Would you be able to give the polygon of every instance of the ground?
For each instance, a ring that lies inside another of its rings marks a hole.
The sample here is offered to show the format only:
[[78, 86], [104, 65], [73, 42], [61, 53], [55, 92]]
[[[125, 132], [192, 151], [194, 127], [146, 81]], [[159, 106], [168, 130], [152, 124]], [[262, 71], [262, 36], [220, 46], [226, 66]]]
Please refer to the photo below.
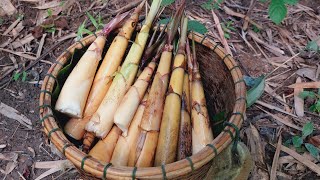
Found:
[[[301, 135], [300, 131], [291, 127], [295, 125], [301, 127], [309, 121], [314, 122], [315, 130], [305, 141], [319, 147], [320, 143], [317, 143], [320, 123], [319, 113], [309, 111], [309, 107], [315, 103], [315, 99], [307, 98], [304, 102], [304, 117], [296, 117], [295, 105], [301, 108], [301, 104], [297, 104], [294, 100], [294, 89], [286, 87], [295, 83], [299, 76], [303, 82], [318, 82], [320, 53], [307, 51], [305, 47], [309, 42], [314, 41], [319, 49], [320, 21], [320, 1], [308, 0], [300, 0], [297, 6], [288, 6], [288, 14], [285, 20], [279, 25], [275, 25], [268, 17], [267, 10], [268, 2], [237, 0], [226, 0], [221, 5], [221, 10], [214, 10], [223, 25], [232, 20], [231, 28], [224, 29], [224, 34], [229, 34], [230, 38], [226, 40], [234, 57], [240, 66], [244, 75], [254, 78], [275, 71], [266, 78], [266, 87], [260, 100], [268, 105], [256, 104], [247, 109], [247, 118], [241, 131], [242, 139], [250, 149], [257, 167], [253, 170], [250, 179], [269, 179], [274, 160], [279, 165], [276, 174], [279, 179], [313, 179], [318, 178], [314, 170], [310, 170], [304, 162], [297, 160], [295, 154], [281, 152], [279, 158], [273, 158], [277, 148], [277, 143], [282, 136], [282, 144], [294, 135]], [[0, 103], [15, 109], [32, 121], [31, 130], [19, 122], [6, 116], [0, 111], [0, 179], [34, 179], [47, 170], [34, 166], [35, 162], [53, 161], [62, 159], [48, 142], [39, 122], [38, 105], [41, 83], [50, 66], [63, 51], [74, 42], [78, 28], [86, 18], [85, 11], [97, 15], [99, 11], [104, 18], [127, 4], [125, 0], [119, 1], [91, 1], [87, 0], [77, 1], [72, 0], [68, 3], [64, 1], [52, 1], [54, 5], [46, 4], [51, 1], [40, 0], [34, 2], [11, 0], [17, 11], [12, 15], [0, 16]], [[195, 19], [206, 25], [209, 31], [207, 35], [218, 42], [223, 40], [215, 22], [211, 11], [199, 7], [206, 1], [188, 1], [186, 13], [190, 19]], [[226, 6], [234, 12], [244, 15], [249, 11], [248, 17], [257, 24], [261, 25], [262, 29], [257, 31], [250, 22], [248, 31], [243, 31], [244, 19], [222, 10]], [[59, 171], [44, 178], [49, 179], [59, 179], [61, 174], [66, 178], [75, 179], [81, 177], [74, 168], [66, 171]], [[301, 154], [315, 164], [319, 162], [303, 149]], [[18, 25], [12, 27], [8, 33], [4, 33], [19, 18]], [[1, 155], [10, 156], [9, 161], [3, 161]], [[169, 6], [165, 14], [169, 14], [175, 6]], [[55, 19], [54, 28], [47, 26], [53, 23], [49, 19]], [[40, 55], [43, 55], [39, 62], [33, 63]], [[26, 67], [26, 79], [21, 78]], [[16, 81], [17, 73], [22, 74]], [[48, 16], [45, 21], [40, 17]], [[46, 35], [41, 43], [42, 35]], [[281, 110], [274, 110], [275, 106]], [[307, 89], [315, 92], [316, 89]], [[106, 17], [103, 22], [108, 22]], [[255, 6], [249, 6], [254, 2]], [[91, 25], [89, 29], [95, 29]], [[58, 42], [59, 46], [53, 46]], [[292, 150], [297, 150], [290, 146]]]

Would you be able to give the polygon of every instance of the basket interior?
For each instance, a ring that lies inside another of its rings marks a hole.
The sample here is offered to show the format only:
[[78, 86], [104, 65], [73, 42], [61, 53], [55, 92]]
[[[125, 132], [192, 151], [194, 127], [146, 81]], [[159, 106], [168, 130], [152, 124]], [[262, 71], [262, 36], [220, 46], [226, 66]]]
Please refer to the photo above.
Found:
[[[222, 131], [223, 127], [223, 121], [229, 118], [233, 110], [235, 99], [235, 92], [233, 80], [231, 75], [226, 66], [220, 58], [215, 52], [204, 46], [196, 43], [197, 58], [198, 58], [200, 70], [206, 98], [207, 106], [210, 118], [213, 131], [215, 137]], [[88, 46], [84, 48], [76, 50], [75, 52], [64, 66], [70, 65], [70, 67], [62, 73], [60, 72], [64, 70], [59, 71], [58, 80], [59, 86], [62, 87], [67, 77], [75, 66], [81, 57], [85, 52]], [[56, 111], [53, 112], [56, 117], [57, 122], [61, 129], [64, 129], [64, 125], [65, 125], [69, 118], [69, 117]], [[114, 37], [114, 35], [108, 37], [102, 56], [103, 58]], [[66, 135], [68, 139], [78, 147], [82, 144], [82, 141], [77, 141]], [[54, 107], [59, 91], [57, 90], [57, 95], [52, 97], [52, 107]], [[55, 91], [57, 87], [55, 84], [54, 91]]]

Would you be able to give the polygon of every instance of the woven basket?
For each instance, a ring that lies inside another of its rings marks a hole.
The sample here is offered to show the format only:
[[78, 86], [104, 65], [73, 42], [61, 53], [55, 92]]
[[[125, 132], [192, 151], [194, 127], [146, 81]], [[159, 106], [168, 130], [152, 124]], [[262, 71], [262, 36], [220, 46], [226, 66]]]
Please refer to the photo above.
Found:
[[[203, 178], [210, 168], [212, 159], [229, 145], [238, 135], [239, 129], [243, 121], [243, 117], [246, 107], [246, 90], [241, 71], [233, 59], [229, 54], [225, 54], [222, 48], [216, 43], [208, 37], [200, 34], [194, 33], [194, 37], [197, 44], [197, 54], [209, 112], [211, 119], [214, 114], [225, 110], [228, 117], [223, 130], [219, 135], [216, 135], [214, 140], [199, 152], [185, 159], [169, 164], [157, 167], [140, 168], [130, 167], [118, 167], [111, 164], [102, 164], [97, 160], [89, 156], [80, 150], [65, 137], [61, 127], [58, 126], [59, 122], [55, 116], [51, 105], [52, 101], [51, 98], [57, 75], [62, 68], [76, 49], [81, 49], [91, 44], [96, 38], [95, 34], [86, 37], [72, 45], [58, 57], [56, 62], [52, 65], [44, 79], [40, 95], [40, 120], [49, 139], [57, 148], [68, 159], [79, 169], [81, 173], [91, 177], [106, 179], [196, 179]], [[192, 38], [191, 33], [187, 37]]]

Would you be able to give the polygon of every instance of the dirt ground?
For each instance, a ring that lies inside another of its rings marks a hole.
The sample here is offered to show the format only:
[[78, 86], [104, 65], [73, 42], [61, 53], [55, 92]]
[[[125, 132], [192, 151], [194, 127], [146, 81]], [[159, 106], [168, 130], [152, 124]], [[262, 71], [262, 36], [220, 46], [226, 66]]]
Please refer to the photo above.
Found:
[[[42, 169], [34, 166], [34, 162], [41, 162], [65, 159], [56, 154], [54, 148], [50, 146], [39, 122], [38, 105], [41, 83], [50, 66], [63, 51], [74, 42], [74, 35], [81, 24], [86, 18], [85, 11], [95, 14], [108, 15], [127, 4], [125, 0], [117, 1], [113, 0], [107, 1], [92, 1], [88, 0], [74, 1], [64, 9], [53, 7], [53, 15], [59, 23], [54, 34], [44, 30], [37, 23], [41, 14], [48, 14], [48, 7], [34, 8], [45, 4], [50, 1], [42, 0], [31, 2], [12, 0], [12, 4], [18, 10], [14, 15], [1, 17], [0, 30], [0, 102], [15, 109], [32, 121], [32, 130], [17, 121], [0, 113], [0, 153], [12, 159], [8, 161], [0, 159], [0, 179], [35, 179], [49, 169]], [[303, 69], [319, 69], [319, 63], [320, 57], [319, 53], [312, 53], [305, 51], [305, 47], [309, 41], [314, 40], [320, 35], [320, 1], [308, 0], [300, 0], [297, 7], [289, 6], [288, 15], [282, 24], [278, 26], [271, 22], [267, 15], [267, 9], [268, 3], [262, 3], [258, 1], [249, 16], [254, 21], [264, 27], [256, 33], [258, 38], [263, 40], [262, 44], [251, 35], [246, 34], [246, 42], [242, 36], [242, 27], [244, 22], [242, 18], [232, 16], [221, 10], [215, 10], [221, 22], [233, 21], [234, 30], [227, 30], [230, 35], [228, 41], [234, 57], [238, 62], [244, 74], [251, 77], [257, 77], [277, 69], [269, 78], [268, 85], [271, 89], [269, 92], [265, 91], [260, 100], [291, 114], [294, 113], [294, 106], [293, 89], [287, 86], [295, 83], [297, 77], [301, 77], [303, 82], [318, 81], [318, 78], [310, 78]], [[296, 118], [276, 110], [272, 110], [260, 105], [254, 105], [247, 110], [247, 119], [241, 132], [243, 140], [251, 150], [256, 166], [250, 178], [255, 179], [268, 178], [276, 149], [273, 145], [278, 142], [279, 134], [282, 134], [283, 142], [299, 132], [277, 121], [265, 111], [301, 128], [307, 121], [312, 121], [315, 125], [314, 137], [319, 133], [320, 118], [319, 113], [309, 112], [309, 107], [315, 102], [309, 98], [305, 102], [305, 117]], [[288, 157], [282, 160], [288, 163], [279, 164], [277, 174], [279, 179], [317, 179], [316, 173], [307, 168], [303, 163], [293, 159], [281, 151], [280, 157]], [[186, 15], [191, 19], [195, 19], [206, 25], [209, 30], [208, 35], [217, 42], [221, 40], [214, 21], [211, 12], [198, 6], [206, 1], [201, 1], [187, 1]], [[13, 80], [16, 72], [21, 72], [36, 60], [28, 58], [28, 54], [34, 57], [38, 50], [44, 33], [46, 34], [41, 54], [45, 54], [40, 61], [27, 70], [26, 80]], [[250, 6], [250, 1], [244, 0], [227, 0], [222, 5], [230, 8], [237, 13], [246, 14]], [[76, 169], [67, 169], [59, 171], [48, 176], [43, 179], [77, 179], [81, 178]], [[22, 24], [23, 28], [16, 34], [11, 31], [5, 36], [4, 32], [23, 14]], [[256, 129], [259, 133], [255, 137], [260, 138], [262, 153], [254, 152], [250, 136]], [[14, 42], [25, 40], [29, 35], [34, 38], [30, 41], [25, 43], [21, 46], [14, 47]], [[315, 163], [319, 163], [305, 152], [305, 156]], [[61, 42], [57, 47], [53, 47], [57, 42]], [[253, 26], [249, 24], [249, 28], [252, 32]], [[71, 38], [62, 39], [71, 34]], [[15, 168], [6, 175], [10, 168]], [[170, 6], [168, 12], [175, 7]], [[23, 56], [16, 53], [23, 52]], [[295, 57], [287, 61], [289, 57]], [[277, 100], [278, 96], [282, 101]], [[55, 15], [56, 10], [59, 14]], [[302, 71], [299, 75], [298, 70]]]

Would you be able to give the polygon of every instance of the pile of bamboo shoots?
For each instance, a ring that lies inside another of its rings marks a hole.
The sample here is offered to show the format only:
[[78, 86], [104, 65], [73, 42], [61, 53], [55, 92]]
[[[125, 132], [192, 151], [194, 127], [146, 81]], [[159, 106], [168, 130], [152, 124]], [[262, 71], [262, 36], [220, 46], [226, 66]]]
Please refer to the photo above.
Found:
[[[187, 36], [187, 28], [188, 20], [184, 15], [185, 2], [181, 2], [176, 12], [169, 23], [159, 32], [160, 26], [149, 36], [151, 29], [159, 17], [161, 0], [153, 0], [143, 25], [127, 53], [126, 52], [145, 1], [140, 4], [128, 18], [129, 12], [117, 16], [107, 24], [102, 32], [88, 48], [68, 77], [61, 91], [54, 109], [72, 117], [63, 128], [66, 134], [76, 140], [83, 140], [83, 151], [104, 163], [110, 162], [114, 165], [143, 167], [158, 166], [180, 160], [200, 151], [204, 147], [213, 140], [213, 137], [197, 60], [194, 40], [191, 51]], [[102, 50], [106, 43], [107, 35], [120, 26], [117, 36], [113, 40], [102, 61]], [[173, 42], [180, 26], [178, 48], [174, 48]], [[91, 148], [95, 138], [101, 139]]]

